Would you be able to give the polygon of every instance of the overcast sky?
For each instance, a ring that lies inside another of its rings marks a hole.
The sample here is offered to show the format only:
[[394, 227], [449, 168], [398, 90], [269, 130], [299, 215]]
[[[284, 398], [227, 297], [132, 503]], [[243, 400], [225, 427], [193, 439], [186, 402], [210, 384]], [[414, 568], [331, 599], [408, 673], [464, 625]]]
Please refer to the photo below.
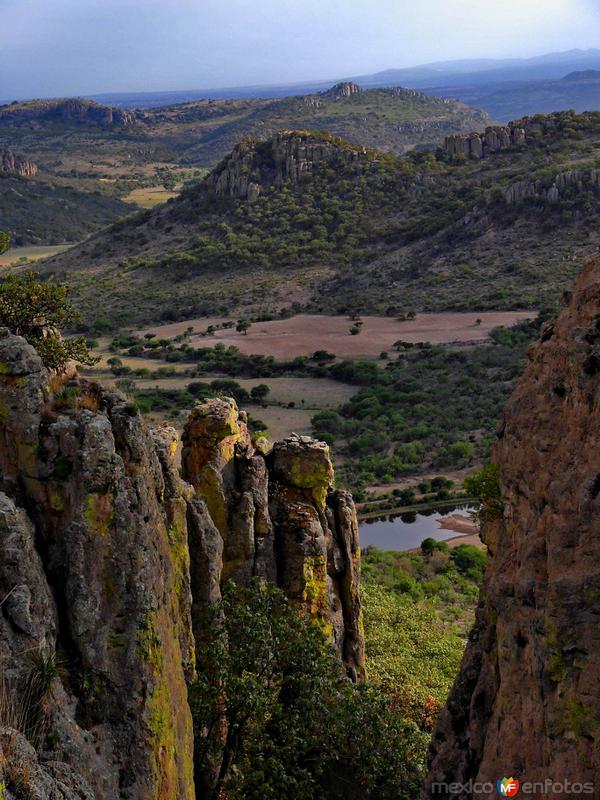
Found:
[[0, 98], [56, 96], [122, 91], [191, 89], [329, 79], [453, 58], [530, 56], [557, 50], [600, 46], [600, 0], [0, 0]]

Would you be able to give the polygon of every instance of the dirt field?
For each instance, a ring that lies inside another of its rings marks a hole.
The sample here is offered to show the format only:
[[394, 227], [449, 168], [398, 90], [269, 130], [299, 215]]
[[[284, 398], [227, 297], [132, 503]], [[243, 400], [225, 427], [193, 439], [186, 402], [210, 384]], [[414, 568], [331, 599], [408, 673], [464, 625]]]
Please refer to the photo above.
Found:
[[[205, 347], [212, 343], [221, 342], [227, 346], [235, 345], [242, 353], [272, 355], [280, 360], [310, 354], [320, 349], [326, 349], [341, 358], [377, 358], [382, 351], [391, 351], [395, 341], [444, 343], [481, 341], [487, 337], [491, 329], [500, 325], [510, 326], [521, 320], [534, 316], [534, 312], [491, 312], [420, 314], [414, 320], [401, 322], [393, 318], [362, 316], [363, 325], [360, 335], [350, 335], [349, 330], [353, 323], [350, 318], [343, 316], [298, 315], [290, 319], [254, 323], [246, 334], [237, 333], [235, 329], [219, 330], [210, 338], [191, 335], [190, 344]], [[189, 325], [201, 331], [216, 320], [195, 319], [150, 329], [160, 337], [173, 337], [185, 331]]]
[[124, 202], [134, 204], [142, 208], [152, 208], [178, 195], [178, 191], [168, 191], [161, 187], [149, 187], [145, 188], [134, 189], [130, 194], [123, 198]]
[[39, 260], [63, 252], [74, 245], [60, 245], [56, 246], [42, 245], [40, 246], [33, 246], [17, 247], [10, 250], [0, 256], [0, 267], [8, 266], [15, 263], [22, 258], [26, 258], [31, 261]]

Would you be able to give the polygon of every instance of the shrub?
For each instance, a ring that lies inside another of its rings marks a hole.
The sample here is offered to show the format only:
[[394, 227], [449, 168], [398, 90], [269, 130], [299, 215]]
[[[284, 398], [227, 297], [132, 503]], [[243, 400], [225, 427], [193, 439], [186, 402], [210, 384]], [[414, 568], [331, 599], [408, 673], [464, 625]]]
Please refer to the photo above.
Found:
[[60, 371], [64, 369], [68, 361], [74, 360], [82, 364], [92, 365], [99, 360], [90, 354], [84, 337], [65, 339], [61, 338], [60, 331], [64, 328], [74, 324], [77, 318], [74, 308], [68, 300], [68, 286], [60, 284], [52, 284], [40, 280], [38, 274], [32, 271], [21, 274], [10, 273], [0, 281], [0, 325], [7, 327], [12, 333], [23, 336], [38, 352], [46, 368]]
[[415, 724], [405, 721], [394, 697], [371, 684], [357, 685], [343, 679], [338, 660], [329, 649], [321, 631], [299, 608], [290, 604], [279, 589], [262, 583], [239, 589], [229, 583], [221, 602], [206, 610], [202, 623], [205, 633], [198, 678], [191, 688], [190, 696], [198, 749], [199, 781], [214, 773], [215, 762], [221, 765], [216, 785], [205, 789], [204, 794], [212, 800], [225, 795], [231, 800], [258, 800], [293, 797], [299, 800], [376, 799], [407, 800], [417, 794], [426, 740]]

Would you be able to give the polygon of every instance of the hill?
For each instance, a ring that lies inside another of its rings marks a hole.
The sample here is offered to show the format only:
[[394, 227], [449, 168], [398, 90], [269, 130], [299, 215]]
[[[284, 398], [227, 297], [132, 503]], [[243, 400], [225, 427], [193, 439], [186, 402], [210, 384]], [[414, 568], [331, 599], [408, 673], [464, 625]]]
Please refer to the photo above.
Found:
[[[34, 165], [17, 157], [16, 169], [3, 171], [0, 161], [0, 229], [10, 233], [13, 245], [47, 244], [52, 245], [79, 241], [130, 212], [130, 207], [117, 199], [90, 192], [79, 191], [69, 186], [64, 186], [23, 176], [26, 170], [35, 169]], [[16, 163], [7, 157], [5, 164]]]
[[600, 217], [600, 114], [565, 113], [517, 121], [505, 128], [489, 128], [485, 135], [450, 137], [438, 153], [414, 153], [402, 158], [350, 144], [327, 134], [287, 131], [264, 142], [248, 140], [240, 145], [201, 183], [165, 205], [116, 224], [74, 250], [47, 261], [45, 271], [69, 277], [90, 320], [98, 316], [98, 308], [116, 324], [133, 324], [236, 312], [248, 315], [290, 313], [302, 308], [315, 312], [397, 314], [402, 310], [454, 310], [536, 308], [554, 302], [571, 281], [579, 255], [596, 247]]
[[[35, 180], [47, 186], [36, 189], [37, 194], [49, 192], [49, 185], [61, 190], [67, 187], [86, 194], [75, 215], [82, 220], [81, 234], [86, 234], [130, 210], [114, 201], [123, 200], [142, 206], [168, 199], [185, 184], [199, 179], [246, 136], [269, 137], [284, 128], [317, 129], [390, 152], [403, 153], [415, 146], [436, 147], [448, 134], [481, 130], [492, 121], [485, 113], [451, 100], [430, 97], [411, 90], [393, 89], [362, 91], [355, 84], [343, 83], [319, 94], [275, 100], [206, 100], [147, 111], [131, 111], [80, 99], [31, 101], [0, 106], [0, 150], [24, 152], [28, 160], [38, 165]], [[11, 214], [7, 215], [18, 241], [52, 243], [73, 235], [73, 230], [60, 225], [56, 236], [50, 237], [44, 224], [39, 224], [38, 214], [30, 214], [25, 227]], [[85, 216], [92, 208], [86, 195], [97, 192], [106, 199], [105, 210], [97, 219]], [[0, 199], [0, 213], [7, 214], [6, 203]], [[78, 195], [71, 194], [70, 208]]]
[[[214, 124], [215, 114], [214, 103], [177, 106], [167, 111], [152, 115], [156, 125], [165, 118], [188, 122], [206, 115], [207, 105], [211, 110], [212, 130], [205, 132], [198, 143], [190, 146], [183, 155], [184, 162], [213, 166], [245, 136], [269, 137], [284, 129], [307, 129], [324, 131], [356, 143], [399, 154], [404, 153], [416, 145], [434, 145], [450, 132], [464, 132], [484, 127], [492, 121], [485, 113], [452, 100], [441, 99], [403, 88], [379, 89], [364, 91], [355, 83], [343, 82], [324, 92], [268, 102], [247, 103], [241, 114], [238, 102], [233, 104], [232, 113], [224, 115], [218, 128]], [[221, 103], [217, 108], [219, 113], [223, 107]]]
[[80, 125], [96, 127], [106, 127], [110, 126], [125, 127], [134, 123], [136, 118], [135, 113], [97, 103], [93, 101], [76, 98], [69, 99], [39, 100], [20, 102], [14, 102], [0, 107], [0, 126], [14, 126], [18, 127], [33, 123], [39, 124], [70, 125]]

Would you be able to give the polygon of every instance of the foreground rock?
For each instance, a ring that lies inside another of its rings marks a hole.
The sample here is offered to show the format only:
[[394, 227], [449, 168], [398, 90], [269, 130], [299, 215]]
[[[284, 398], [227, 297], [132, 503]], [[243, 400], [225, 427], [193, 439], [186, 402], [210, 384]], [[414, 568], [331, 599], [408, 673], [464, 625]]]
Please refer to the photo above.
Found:
[[[459, 676], [435, 731], [431, 754], [431, 769], [423, 797], [439, 797], [435, 783], [493, 782], [504, 775], [518, 777], [522, 783], [547, 780], [597, 783], [600, 765], [600, 446], [600, 265], [591, 260], [580, 277], [566, 308], [530, 352], [530, 363], [508, 405], [493, 457], [500, 470], [502, 513], [483, 526], [483, 537], [491, 553], [477, 618]], [[443, 795], [462, 798], [488, 796], [467, 790]], [[572, 791], [552, 789], [556, 798], [572, 797]]]
[[[243, 584], [255, 577], [279, 583], [292, 599], [303, 605], [328, 635], [352, 677], [364, 675], [364, 653], [358, 592], [359, 555], [356, 516], [350, 496], [332, 489], [333, 473], [327, 446], [296, 436], [265, 454], [263, 443], [253, 444], [244, 417], [232, 401], [211, 401], [193, 411], [184, 434], [184, 481], [175, 460], [180, 444], [177, 432], [167, 427], [147, 432], [135, 407], [120, 395], [81, 379], [48, 375], [32, 346], [0, 329], [0, 639], [0, 747], [9, 767], [4, 779], [8, 797], [114, 800], [185, 800], [197, 796], [193, 771], [194, 742], [186, 688], [195, 675], [195, 659], [202, 654], [202, 608], [219, 599], [221, 583], [231, 577]], [[21, 759], [32, 778], [29, 792], [19, 788], [15, 761]], [[28, 691], [35, 677], [35, 692]]]

